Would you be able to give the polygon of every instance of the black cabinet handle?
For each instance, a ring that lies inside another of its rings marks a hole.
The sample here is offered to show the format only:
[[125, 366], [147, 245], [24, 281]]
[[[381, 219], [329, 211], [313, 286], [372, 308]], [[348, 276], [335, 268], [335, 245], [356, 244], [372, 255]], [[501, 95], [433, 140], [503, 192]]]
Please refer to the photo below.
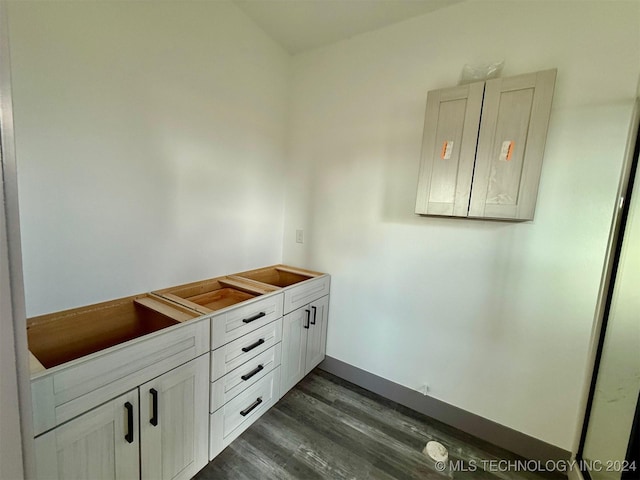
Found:
[[264, 343], [265, 343], [265, 340], [261, 338], [258, 341], [251, 345], [246, 347], [243, 347], [242, 350], [244, 352], [248, 352], [259, 346]]
[[158, 394], [157, 390], [153, 389], [150, 389], [150, 393], [152, 398], [152, 415], [150, 419], [150, 424], [154, 426], [158, 426]]
[[243, 410], [239, 413], [243, 416], [245, 416], [247, 415], [258, 406], [262, 403], [262, 398], [260, 397], [258, 398], [257, 398], [255, 402], [244, 410]]
[[305, 310], [307, 316], [306, 321], [306, 325], [304, 325], [305, 330], [306, 329], [309, 329], [310, 325], [310, 314], [311, 314], [310, 310]]
[[313, 311], [313, 321], [310, 323], [313, 325], [317, 324], [316, 323], [317, 307], [313, 306], [311, 306], [311, 308]]
[[251, 317], [243, 319], [242, 322], [245, 323], [249, 323], [254, 321], [265, 316], [266, 314], [265, 312], [261, 312]]
[[126, 402], [124, 405], [127, 412], [127, 432], [124, 438], [129, 443], [133, 443], [134, 439], [134, 433], [133, 428], [134, 430], [133, 419], [133, 406], [130, 402]]
[[244, 382], [245, 381], [249, 379], [264, 369], [263, 365], [261, 364], [249, 373], [241, 376], [241, 378]]

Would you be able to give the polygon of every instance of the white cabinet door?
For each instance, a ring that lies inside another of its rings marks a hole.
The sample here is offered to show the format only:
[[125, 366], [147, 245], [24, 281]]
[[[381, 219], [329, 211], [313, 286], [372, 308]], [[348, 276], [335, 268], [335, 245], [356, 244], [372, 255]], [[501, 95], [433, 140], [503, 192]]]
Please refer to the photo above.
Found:
[[308, 331], [306, 359], [305, 364], [305, 375], [315, 368], [325, 357], [327, 332], [329, 297], [325, 296], [320, 299], [310, 304], [311, 316], [310, 327]]
[[311, 309], [307, 306], [294, 311], [288, 314], [283, 317], [282, 351], [281, 370], [281, 382], [280, 395], [284, 395], [289, 390], [305, 376], [307, 333], [310, 326]]
[[36, 438], [35, 443], [37, 478], [62, 480], [111, 479], [139, 479], [138, 393], [135, 389], [62, 425], [55, 429]]
[[512, 77], [487, 80], [477, 150], [469, 212], [469, 217], [501, 218], [523, 220], [532, 220], [534, 214], [556, 74], [556, 69]]
[[530, 74], [501, 78], [428, 92], [424, 129], [422, 153], [415, 210], [416, 214], [520, 220], [533, 220], [556, 74], [555, 69]]
[[471, 84], [428, 92], [418, 190], [415, 211], [419, 214], [458, 216], [467, 216], [473, 171], [477, 137], [480, 120], [484, 87], [484, 81]]
[[209, 357], [204, 355], [166, 373], [140, 387], [140, 414], [142, 478], [155, 479], [190, 479], [208, 462], [208, 429]]

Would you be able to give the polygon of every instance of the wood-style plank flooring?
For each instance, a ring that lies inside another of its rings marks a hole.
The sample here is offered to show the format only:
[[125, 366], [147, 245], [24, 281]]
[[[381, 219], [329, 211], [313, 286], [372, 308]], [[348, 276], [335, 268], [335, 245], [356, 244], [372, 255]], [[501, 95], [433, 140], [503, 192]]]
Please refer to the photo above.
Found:
[[[545, 478], [565, 478], [557, 475], [509, 471], [484, 471], [480, 469], [483, 460], [516, 460], [520, 457], [358, 387], [321, 370], [316, 369], [286, 395], [196, 476], [197, 480], [328, 479], [369, 479], [392, 480], [417, 479], [438, 480], [442, 479], [533, 480]], [[450, 461], [463, 460], [467, 471], [438, 472], [434, 461], [421, 452], [429, 440], [437, 440], [447, 447]], [[472, 463], [478, 468], [470, 472]]]

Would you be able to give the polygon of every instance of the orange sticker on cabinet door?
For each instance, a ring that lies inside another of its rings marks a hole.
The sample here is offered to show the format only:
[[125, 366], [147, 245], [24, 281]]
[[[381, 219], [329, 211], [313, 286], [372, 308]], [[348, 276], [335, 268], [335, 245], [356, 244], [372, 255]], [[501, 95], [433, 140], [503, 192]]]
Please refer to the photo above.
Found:
[[502, 144], [500, 153], [499, 158], [499, 160], [504, 161], [510, 161], [512, 158], [515, 142], [513, 141], [504, 141]]
[[450, 159], [451, 157], [454, 142], [452, 141], [444, 141], [442, 146], [441, 155], [441, 159], [446, 160]]

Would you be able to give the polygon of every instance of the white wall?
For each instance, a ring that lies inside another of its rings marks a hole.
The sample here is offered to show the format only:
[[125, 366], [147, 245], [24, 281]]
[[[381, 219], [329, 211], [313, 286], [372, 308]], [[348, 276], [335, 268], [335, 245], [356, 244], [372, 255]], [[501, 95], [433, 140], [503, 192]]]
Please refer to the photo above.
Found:
[[[9, 5], [27, 309], [30, 316], [280, 261], [333, 273], [328, 354], [411, 388], [428, 381], [433, 396], [564, 448], [570, 449], [594, 308], [632, 102], [640, 70], [639, 4], [630, 2], [467, 2], [294, 58], [292, 85], [289, 81], [289, 57], [228, 2], [13, 2]], [[456, 84], [463, 63], [506, 59], [505, 75], [558, 67], [558, 78], [535, 222], [520, 224], [416, 217], [413, 213], [426, 91]], [[285, 139], [289, 133], [289, 179], [283, 178]], [[293, 243], [296, 228], [305, 228], [305, 245]], [[287, 132], [287, 94], [293, 100]], [[283, 220], [284, 185], [287, 189], [287, 213]]]
[[281, 261], [284, 206], [284, 158], [290, 57], [230, 2], [29, 2], [15, 1], [9, 7], [16, 133], [27, 311], [31, 316], [274, 263]]
[[[327, 354], [390, 380], [416, 389], [427, 381], [432, 396], [570, 451], [600, 277], [640, 65], [640, 3], [628, 2], [475, 2], [460, 4], [293, 58], [291, 126], [284, 261], [332, 273], [332, 299]], [[420, 217], [413, 215], [427, 90], [455, 85], [464, 64], [505, 59], [504, 76], [558, 67], [558, 75], [535, 221], [516, 223]], [[305, 245], [294, 243], [297, 228], [305, 228]]]

